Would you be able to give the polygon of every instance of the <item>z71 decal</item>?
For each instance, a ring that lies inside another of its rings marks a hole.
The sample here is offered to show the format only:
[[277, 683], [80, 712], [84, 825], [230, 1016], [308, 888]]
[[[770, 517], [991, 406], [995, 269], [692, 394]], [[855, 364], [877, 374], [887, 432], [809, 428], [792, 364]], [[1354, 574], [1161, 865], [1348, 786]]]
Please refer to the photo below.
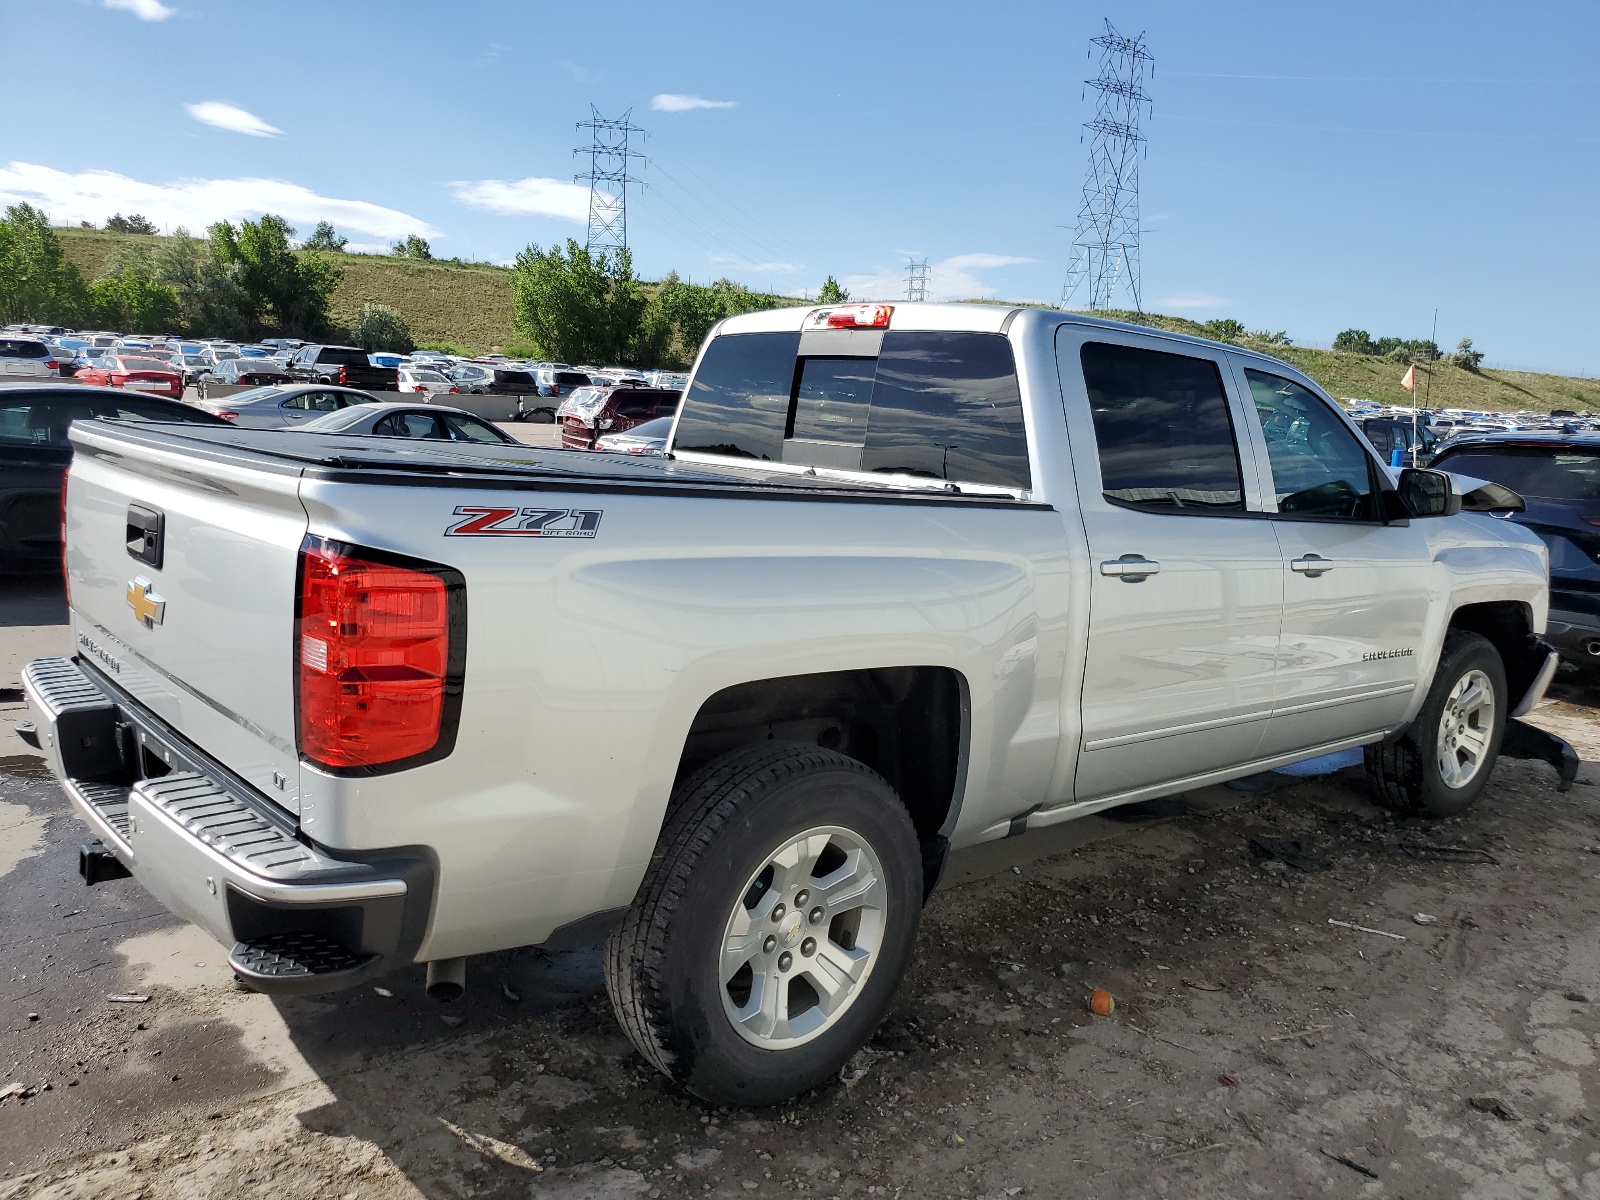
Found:
[[463, 518], [446, 530], [446, 536], [499, 536], [565, 538], [595, 538], [603, 510], [583, 510], [472, 506], [457, 506], [453, 512], [456, 517]]

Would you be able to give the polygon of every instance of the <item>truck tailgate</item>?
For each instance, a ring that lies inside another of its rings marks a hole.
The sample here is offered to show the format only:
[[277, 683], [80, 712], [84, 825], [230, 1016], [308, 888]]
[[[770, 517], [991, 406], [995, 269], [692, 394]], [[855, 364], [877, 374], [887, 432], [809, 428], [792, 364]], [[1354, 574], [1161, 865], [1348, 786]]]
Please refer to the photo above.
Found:
[[300, 811], [292, 657], [298, 553], [308, 522], [298, 497], [298, 467], [195, 451], [193, 444], [161, 446], [162, 439], [120, 436], [116, 427], [78, 422], [71, 430], [75, 453], [67, 487], [66, 560], [76, 651], [185, 738], [292, 813]]

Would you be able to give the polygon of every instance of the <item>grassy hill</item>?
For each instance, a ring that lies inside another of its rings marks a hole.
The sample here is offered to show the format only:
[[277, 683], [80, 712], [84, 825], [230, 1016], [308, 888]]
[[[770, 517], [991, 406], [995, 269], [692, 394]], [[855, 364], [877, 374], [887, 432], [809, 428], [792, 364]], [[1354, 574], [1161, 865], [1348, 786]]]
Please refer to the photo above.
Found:
[[[492, 265], [425, 264], [383, 256], [347, 254], [337, 256], [344, 277], [332, 296], [331, 315], [336, 322], [349, 326], [367, 302], [385, 303], [401, 311], [419, 345], [448, 343], [479, 352], [513, 345], [517, 339], [511, 325], [510, 270]], [[157, 245], [159, 238], [68, 228], [56, 230], [66, 255], [89, 280], [102, 274], [104, 260], [117, 245], [131, 242]]]
[[[515, 347], [517, 338], [511, 325], [510, 270], [492, 265], [421, 264], [389, 257], [351, 254], [338, 256], [345, 276], [331, 299], [334, 320], [349, 325], [367, 301], [392, 305], [405, 316], [419, 345], [447, 344], [474, 352]], [[1600, 413], [1600, 380], [1488, 369], [1472, 372], [1439, 363], [1429, 366], [1433, 374], [1429, 403], [1434, 407], [1547, 411], [1558, 408]], [[1344, 352], [1275, 345], [1258, 345], [1247, 340], [1239, 343], [1289, 361], [1339, 398], [1351, 397], [1407, 405], [1412, 395], [1398, 385], [1405, 366], [1380, 358]], [[106, 255], [121, 241], [157, 241], [94, 230], [59, 229], [66, 256], [91, 280], [99, 275]], [[1172, 331], [1205, 336], [1201, 325], [1188, 319], [1151, 314], [1107, 313], [1113, 317]]]

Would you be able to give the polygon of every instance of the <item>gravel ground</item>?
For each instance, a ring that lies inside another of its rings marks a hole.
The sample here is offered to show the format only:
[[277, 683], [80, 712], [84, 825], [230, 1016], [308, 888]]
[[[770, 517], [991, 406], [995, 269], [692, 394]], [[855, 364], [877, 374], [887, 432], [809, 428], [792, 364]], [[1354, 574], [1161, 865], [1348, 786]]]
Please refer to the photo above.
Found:
[[[8, 949], [0, 1028], [0, 1160], [0, 1200], [82, 1197], [549, 1197], [562, 1199], [810, 1194], [820, 1197], [1184, 1196], [1600, 1197], [1600, 1130], [1589, 1106], [1600, 1027], [1600, 737], [1592, 706], [1600, 696], [1571, 683], [1537, 719], [1572, 740], [1586, 761], [1576, 787], [1562, 795], [1548, 766], [1503, 760], [1477, 810], [1447, 822], [1396, 820], [1371, 804], [1356, 770], [1255, 795], [1222, 788], [1192, 794], [1182, 815], [1124, 822], [1099, 818], [966, 853], [927, 909], [915, 963], [889, 1019], [843, 1079], [773, 1111], [710, 1110], [647, 1069], [618, 1031], [600, 987], [597, 951], [520, 951], [474, 960], [467, 998], [448, 1009], [425, 1000], [417, 969], [347, 995], [280, 1001], [235, 990], [216, 944], [166, 915], [130, 880], [84, 889], [70, 881], [78, 832], [53, 786], [28, 759], [0, 761], [0, 945]], [[1252, 841], [1299, 842], [1293, 865], [1252, 851]], [[1091, 1016], [1085, 1000], [1098, 987], [1117, 997], [1112, 1016]]]

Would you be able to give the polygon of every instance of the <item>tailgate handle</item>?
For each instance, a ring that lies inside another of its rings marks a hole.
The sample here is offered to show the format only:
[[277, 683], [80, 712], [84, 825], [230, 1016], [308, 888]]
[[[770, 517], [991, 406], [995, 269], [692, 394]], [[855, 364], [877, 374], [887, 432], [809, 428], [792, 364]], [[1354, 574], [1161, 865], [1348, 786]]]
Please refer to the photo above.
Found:
[[128, 507], [126, 522], [126, 542], [129, 556], [156, 569], [161, 569], [164, 549], [164, 514], [159, 510], [135, 504]]

